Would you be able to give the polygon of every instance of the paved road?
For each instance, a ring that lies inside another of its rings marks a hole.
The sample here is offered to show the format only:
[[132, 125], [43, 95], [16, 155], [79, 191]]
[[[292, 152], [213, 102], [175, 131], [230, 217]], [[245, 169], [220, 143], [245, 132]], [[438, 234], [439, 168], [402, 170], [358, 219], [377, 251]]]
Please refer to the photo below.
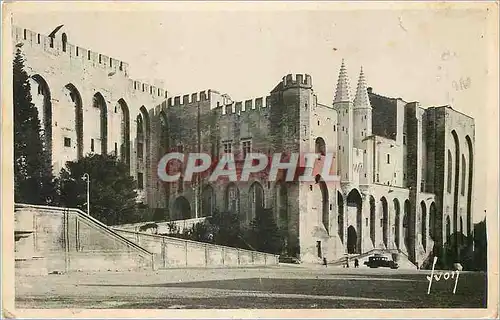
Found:
[[468, 308], [484, 308], [486, 299], [486, 273], [461, 272], [454, 295], [453, 291], [455, 279], [434, 281], [429, 296], [427, 293], [429, 282], [426, 278], [430, 271], [412, 271], [381, 269], [354, 269], [314, 267], [301, 267], [280, 265], [275, 267], [257, 268], [197, 269], [175, 269], [145, 272], [76, 273], [65, 275], [54, 275], [31, 277], [16, 277], [16, 308], [65, 308], [186, 309], [210, 308], [215, 309], [256, 308], [293, 308], [447, 308], [451, 307]]

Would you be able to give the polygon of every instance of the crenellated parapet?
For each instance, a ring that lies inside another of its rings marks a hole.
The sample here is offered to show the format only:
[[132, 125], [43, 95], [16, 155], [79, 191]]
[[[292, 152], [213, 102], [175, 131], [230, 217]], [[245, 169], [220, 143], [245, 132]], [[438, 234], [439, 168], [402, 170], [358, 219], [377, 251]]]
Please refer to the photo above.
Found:
[[129, 89], [134, 92], [143, 93], [148, 94], [154, 97], [163, 98], [167, 98], [167, 90], [158, 87], [147, 83], [131, 79], [129, 79]]
[[233, 102], [222, 106], [222, 115], [240, 114], [247, 112], [267, 110], [270, 106], [270, 95], [265, 97], [261, 97], [253, 99], [249, 99], [244, 101]]
[[187, 94], [180, 96], [176, 96], [168, 98], [168, 107], [173, 107], [192, 104], [198, 102], [209, 101], [210, 99], [211, 94], [212, 90], [209, 89], [204, 91]]
[[[35, 32], [31, 30], [22, 28], [17, 26], [13, 26], [12, 33], [15, 48], [18, 47], [28, 46], [34, 49], [38, 49], [48, 54], [62, 58], [67, 58], [73, 66], [79, 64], [85, 67], [91, 67], [97, 69], [104, 69], [110, 77], [118, 73], [125, 77], [129, 78], [128, 70], [129, 64], [125, 62], [97, 52], [72, 44], [68, 42], [65, 33], [52, 37]], [[143, 92], [154, 97], [166, 98], [167, 94], [166, 90], [153, 85], [129, 79], [129, 89], [133, 90], [139, 93]]]
[[282, 85], [284, 89], [287, 88], [294, 88], [299, 87], [309, 89], [313, 88], [312, 87], [312, 78], [310, 75], [306, 74], [288, 74], [282, 78]]

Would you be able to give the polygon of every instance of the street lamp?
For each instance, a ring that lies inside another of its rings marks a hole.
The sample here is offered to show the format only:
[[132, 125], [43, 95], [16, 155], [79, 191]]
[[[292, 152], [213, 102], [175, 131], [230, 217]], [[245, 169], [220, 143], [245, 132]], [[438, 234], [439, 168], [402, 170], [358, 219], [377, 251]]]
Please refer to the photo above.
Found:
[[82, 179], [86, 181], [87, 183], [87, 194], [86, 192], [87, 200], [87, 215], [90, 215], [90, 200], [89, 196], [90, 182], [90, 178], [88, 173], [84, 173], [82, 177]]

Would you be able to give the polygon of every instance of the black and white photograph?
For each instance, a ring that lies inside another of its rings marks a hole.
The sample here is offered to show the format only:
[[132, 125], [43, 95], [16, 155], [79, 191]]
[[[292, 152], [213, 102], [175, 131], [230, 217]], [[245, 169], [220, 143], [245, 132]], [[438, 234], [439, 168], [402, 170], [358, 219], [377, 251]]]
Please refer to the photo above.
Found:
[[366, 317], [440, 317], [497, 318], [498, 309], [498, 2], [321, 2], [208, 2], [4, 2], [2, 18], [2, 134], [3, 316], [8, 317], [150, 317], [299, 318]]

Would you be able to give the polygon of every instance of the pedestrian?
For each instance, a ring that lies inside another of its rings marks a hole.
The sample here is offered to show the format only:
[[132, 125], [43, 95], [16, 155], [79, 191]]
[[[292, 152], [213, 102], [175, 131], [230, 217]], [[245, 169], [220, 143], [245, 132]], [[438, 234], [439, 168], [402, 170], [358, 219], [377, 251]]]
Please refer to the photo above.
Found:
[[354, 262], [355, 269], [356, 268], [360, 267], [359, 266], [359, 262], [357, 258], [356, 258]]
[[327, 266], [327, 261], [326, 257], [323, 257], [323, 264], [326, 268]]
[[349, 268], [349, 258], [346, 258], [346, 268]]

